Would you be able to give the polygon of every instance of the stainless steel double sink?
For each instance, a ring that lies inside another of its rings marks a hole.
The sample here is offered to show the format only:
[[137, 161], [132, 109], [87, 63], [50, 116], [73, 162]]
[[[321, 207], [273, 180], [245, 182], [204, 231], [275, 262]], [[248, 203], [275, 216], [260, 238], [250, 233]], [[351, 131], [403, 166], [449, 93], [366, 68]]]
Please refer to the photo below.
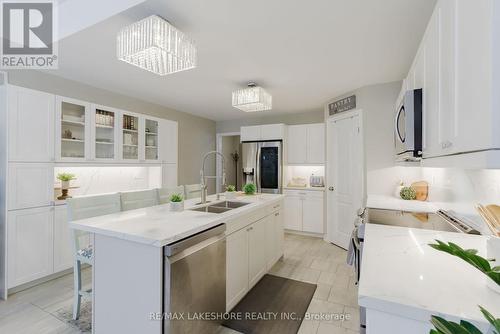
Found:
[[190, 209], [188, 210], [195, 211], [211, 213], [215, 213], [220, 214], [237, 208], [245, 206], [251, 204], [247, 202], [226, 201], [215, 203], [208, 205], [203, 206], [196, 208]]

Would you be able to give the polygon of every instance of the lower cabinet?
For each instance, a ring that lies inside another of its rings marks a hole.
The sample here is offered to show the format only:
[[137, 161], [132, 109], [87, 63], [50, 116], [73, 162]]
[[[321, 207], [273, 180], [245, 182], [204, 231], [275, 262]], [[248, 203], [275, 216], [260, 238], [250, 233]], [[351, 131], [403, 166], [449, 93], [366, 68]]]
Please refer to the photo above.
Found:
[[263, 243], [266, 239], [266, 229], [267, 221], [271, 220], [270, 216], [268, 216], [254, 223], [249, 227], [247, 229], [248, 233], [249, 265], [249, 290], [257, 283], [267, 270], [267, 250]]
[[56, 206], [54, 212], [54, 273], [71, 268], [74, 260], [72, 242], [72, 235], [71, 230], [68, 225], [67, 210], [66, 204], [61, 206]]
[[14, 287], [43, 277], [53, 273], [53, 207], [38, 208], [14, 211], [8, 212], [7, 236], [8, 260], [8, 288]]
[[320, 234], [324, 234], [324, 194], [322, 191], [310, 190], [285, 190], [285, 228], [291, 230], [313, 233]]
[[52, 206], [11, 211], [8, 212], [7, 221], [7, 251], [8, 288], [12, 288], [44, 277], [70, 268], [73, 264], [73, 254], [71, 244], [71, 236], [67, 221], [66, 205], [61, 206]]
[[277, 261], [283, 254], [284, 238], [283, 221], [281, 211], [275, 211], [261, 219], [227, 236], [226, 281], [226, 311], [231, 310]]

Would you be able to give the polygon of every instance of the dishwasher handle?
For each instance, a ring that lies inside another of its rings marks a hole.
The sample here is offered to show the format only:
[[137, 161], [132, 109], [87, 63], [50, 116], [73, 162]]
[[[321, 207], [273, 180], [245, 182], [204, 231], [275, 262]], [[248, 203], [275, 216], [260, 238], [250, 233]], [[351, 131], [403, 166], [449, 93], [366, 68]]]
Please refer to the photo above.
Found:
[[165, 246], [164, 249], [164, 256], [170, 257], [182, 252], [187, 249], [193, 246], [201, 243], [205, 241], [221, 234], [224, 234], [226, 230], [226, 225], [223, 223], [216, 226], [180, 240]]

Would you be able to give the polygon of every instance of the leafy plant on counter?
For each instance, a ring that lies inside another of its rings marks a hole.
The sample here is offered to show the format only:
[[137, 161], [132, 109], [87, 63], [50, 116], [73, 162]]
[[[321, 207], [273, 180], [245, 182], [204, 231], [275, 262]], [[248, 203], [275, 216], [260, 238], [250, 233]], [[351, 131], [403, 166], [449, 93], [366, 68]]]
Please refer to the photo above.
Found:
[[[489, 260], [477, 255], [477, 250], [473, 249], [464, 249], [453, 243], [446, 243], [436, 239], [437, 244], [430, 244], [428, 245], [435, 249], [459, 257], [492, 279], [496, 284], [500, 285], [500, 266], [491, 267], [490, 262], [496, 261], [495, 259]], [[448, 321], [438, 316], [431, 316], [431, 322], [435, 328], [431, 330], [429, 334], [483, 334], [480, 330], [469, 322], [463, 320], [458, 323]], [[480, 306], [479, 307], [482, 313], [485, 318], [494, 328], [493, 334], [500, 334], [500, 318], [496, 318], [484, 308]]]
[[183, 196], [180, 194], [172, 194], [170, 198], [170, 201], [173, 202], [182, 202], [183, 200]]
[[75, 175], [70, 173], [60, 173], [57, 175], [57, 179], [61, 181], [70, 181], [76, 179]]
[[[468, 249], [466, 250], [457, 245], [453, 243], [447, 243], [437, 240], [436, 239], [437, 244], [430, 244], [428, 245], [437, 250], [445, 252], [458, 257], [469, 263], [489, 277], [500, 286], [500, 266], [492, 267], [491, 266], [489, 261], [481, 256], [477, 255], [477, 250], [473, 249]], [[493, 258], [491, 261], [496, 261]]]
[[229, 185], [226, 187], [226, 191], [229, 192], [234, 192], [236, 191], [236, 187], [233, 185]]
[[[431, 316], [431, 322], [435, 328], [430, 331], [429, 334], [483, 334], [479, 329], [469, 322], [463, 320], [458, 323], [448, 321], [440, 317], [436, 316]], [[492, 314], [482, 307], [480, 305], [479, 307], [484, 316], [487, 320], [495, 329], [494, 334], [500, 334], [500, 318], [494, 318]]]
[[411, 187], [403, 187], [400, 192], [400, 197], [404, 200], [415, 200], [416, 198], [416, 191]]
[[245, 184], [245, 187], [244, 185], [243, 189], [245, 193], [245, 194], [250, 195], [254, 194], [256, 192], [256, 188], [255, 184], [251, 183], [247, 183], [249, 184]]

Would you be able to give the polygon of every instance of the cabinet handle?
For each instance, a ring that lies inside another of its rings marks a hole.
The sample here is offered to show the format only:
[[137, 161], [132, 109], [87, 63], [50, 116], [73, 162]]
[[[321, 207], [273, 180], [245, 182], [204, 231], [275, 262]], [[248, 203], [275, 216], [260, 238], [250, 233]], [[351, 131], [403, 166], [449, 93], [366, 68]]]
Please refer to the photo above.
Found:
[[249, 231], [253, 230], [253, 227], [250, 227], [246, 230]]
[[328, 191], [333, 191], [336, 189], [332, 186], [331, 185], [328, 189], [330, 190]]

